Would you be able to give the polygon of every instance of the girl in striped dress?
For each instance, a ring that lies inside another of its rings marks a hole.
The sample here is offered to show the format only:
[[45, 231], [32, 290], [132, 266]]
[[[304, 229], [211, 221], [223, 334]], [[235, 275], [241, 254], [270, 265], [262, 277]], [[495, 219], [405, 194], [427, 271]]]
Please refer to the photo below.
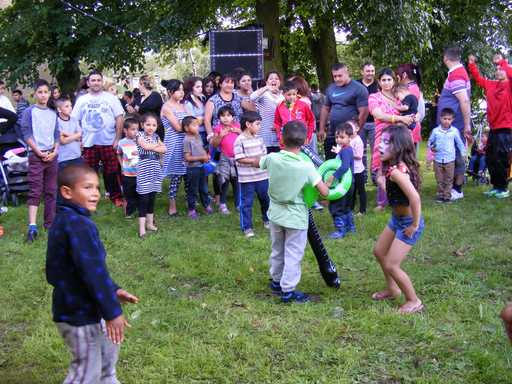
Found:
[[177, 216], [176, 198], [180, 183], [182, 178], [186, 178], [186, 169], [183, 152], [183, 143], [185, 135], [182, 128], [181, 122], [184, 117], [193, 114], [188, 111], [183, 103], [184, 94], [183, 85], [181, 81], [174, 79], [169, 80], [164, 80], [160, 83], [167, 89], [169, 99], [164, 105], [161, 112], [161, 118], [165, 131], [165, 137], [164, 141], [167, 151], [164, 157], [163, 170], [164, 176], [170, 179], [169, 191], [168, 195], [169, 201], [168, 216]]
[[139, 161], [137, 164], [136, 189], [139, 196], [138, 204], [139, 216], [139, 237], [144, 238], [146, 234], [146, 230], [153, 231], [158, 230], [154, 223], [154, 208], [156, 193], [161, 191], [161, 186], [163, 177], [160, 162], [160, 155], [166, 152], [166, 147], [161, 141], [156, 133], [158, 126], [158, 120], [156, 115], [152, 113], [147, 113], [142, 117], [143, 132], [139, 132], [137, 136], [137, 147], [139, 154]]

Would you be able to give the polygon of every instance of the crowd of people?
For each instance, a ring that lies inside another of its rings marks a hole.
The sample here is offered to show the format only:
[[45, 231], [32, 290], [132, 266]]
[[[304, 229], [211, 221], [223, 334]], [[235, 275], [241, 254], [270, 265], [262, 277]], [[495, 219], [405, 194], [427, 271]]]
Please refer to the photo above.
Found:
[[[383, 68], [376, 74], [374, 64], [367, 62], [361, 66], [361, 80], [353, 80], [347, 66], [339, 63], [332, 66], [333, 83], [321, 94], [298, 74], [285, 79], [279, 72], [270, 72], [255, 90], [251, 75], [240, 70], [237, 74], [211, 74], [203, 79], [197, 77], [165, 80], [160, 84], [167, 90], [164, 100], [148, 75], [141, 76], [137, 90], [126, 91], [120, 101], [99, 71], [91, 71], [73, 98], [62, 96], [58, 89], [39, 79], [34, 88], [35, 104], [28, 106], [20, 91], [14, 91], [17, 108], [7, 104], [0, 81], [0, 108], [3, 127], [17, 119], [23, 139], [29, 147], [29, 181], [27, 241], [33, 242], [38, 236], [37, 213], [40, 200], [44, 197], [44, 228], [50, 228], [47, 265], [48, 281], [55, 287], [54, 318], [72, 350], [80, 326], [99, 326], [101, 318], [105, 319], [109, 338], [117, 344], [122, 340], [125, 323], [119, 301], [137, 302], [137, 298], [115, 285], [106, 271], [105, 254], [95, 226], [88, 216], [95, 210], [99, 200], [97, 172], [101, 169], [105, 188], [111, 201], [129, 218], [138, 213], [138, 236], [143, 239], [149, 231], [157, 231], [154, 215], [156, 194], [161, 193], [163, 179], [169, 178], [167, 215], [173, 217], [179, 214], [176, 202], [180, 185], [184, 184], [188, 218], [199, 220], [198, 202], [206, 214], [230, 215], [233, 209], [239, 211], [241, 232], [248, 238], [256, 236], [252, 214], [255, 197], [259, 199], [263, 226], [271, 232], [270, 289], [285, 302], [305, 302], [309, 295], [297, 290], [301, 274], [301, 262], [307, 240], [308, 214], [302, 191], [306, 185], [314, 186], [322, 197], [348, 174], [352, 181], [348, 193], [328, 202], [334, 228], [329, 238], [341, 239], [356, 231], [353, 213], [359, 199], [357, 216], [367, 213], [366, 183], [373, 183], [377, 186], [376, 211], [391, 206], [392, 216], [375, 245], [374, 253], [383, 271], [386, 288], [371, 295], [374, 300], [394, 299], [403, 293], [406, 299], [399, 312], [408, 314], [420, 312], [424, 307], [401, 263], [421, 236], [425, 226], [421, 211], [419, 163], [417, 157], [425, 108], [419, 70], [414, 64], [402, 64], [397, 69]], [[436, 202], [447, 203], [463, 198], [467, 146], [474, 141], [471, 128], [470, 80], [457, 47], [449, 47], [442, 53], [448, 74], [437, 104], [437, 123], [428, 140], [428, 150], [433, 162], [437, 184]], [[486, 79], [479, 74], [474, 55], [468, 58], [468, 67], [477, 84], [485, 90], [489, 131], [476, 149], [480, 165], [484, 154], [492, 186], [486, 195], [501, 198], [509, 197], [508, 184], [512, 146], [512, 69], [501, 55], [495, 55], [496, 79]], [[323, 179], [313, 164], [299, 156], [304, 149], [327, 159], [336, 158], [341, 162], [330, 177]], [[73, 297], [90, 309], [87, 313], [71, 313], [67, 299]], [[69, 222], [83, 223], [83, 231], [74, 230]], [[80, 374], [78, 365], [71, 365], [69, 375]], [[510, 323], [512, 310], [505, 310], [502, 317]], [[69, 275], [73, 262], [82, 266]], [[93, 296], [85, 292], [91, 285], [95, 287]], [[233, 191], [233, 204], [228, 198], [230, 185]], [[318, 154], [319, 143], [323, 143], [323, 153]], [[94, 276], [84, 272], [93, 268]], [[209, 178], [214, 191], [209, 191]]]

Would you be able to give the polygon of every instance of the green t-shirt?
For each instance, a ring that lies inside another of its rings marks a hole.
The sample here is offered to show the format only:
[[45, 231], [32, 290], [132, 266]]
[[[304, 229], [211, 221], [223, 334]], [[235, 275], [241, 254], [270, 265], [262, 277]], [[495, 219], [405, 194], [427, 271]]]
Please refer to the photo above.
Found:
[[308, 229], [308, 214], [306, 205], [303, 199], [303, 188], [307, 183], [315, 186], [321, 181], [321, 177], [312, 163], [304, 161], [297, 154], [283, 150], [278, 153], [272, 153], [261, 158], [260, 163], [260, 168], [268, 171], [269, 181], [269, 188], [270, 206], [268, 212], [268, 216], [271, 221], [284, 227], [295, 229]]

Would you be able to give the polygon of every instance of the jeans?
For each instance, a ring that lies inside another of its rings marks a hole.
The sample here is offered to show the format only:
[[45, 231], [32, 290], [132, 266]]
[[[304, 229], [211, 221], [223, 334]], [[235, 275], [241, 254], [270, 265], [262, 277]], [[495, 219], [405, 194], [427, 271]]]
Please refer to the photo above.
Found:
[[390, 220], [387, 225], [395, 234], [395, 238], [396, 238], [409, 245], [412, 246], [420, 239], [422, 234], [424, 230], [424, 220], [421, 216], [418, 230], [410, 237], [406, 236], [404, 232], [405, 229], [412, 224], [413, 220], [412, 216], [397, 216], [393, 214]]
[[480, 154], [476, 154], [471, 156], [468, 168], [471, 173], [475, 174], [482, 173], [486, 168], [486, 159], [485, 155]]
[[255, 192], [260, 203], [262, 218], [263, 222], [268, 222], [268, 218], [267, 213], [269, 206], [268, 185], [269, 187], [268, 179], [259, 181], [244, 183], [239, 183], [240, 207], [240, 225], [242, 232], [253, 228], [252, 221], [252, 212], [254, 197]]
[[196, 203], [198, 196], [204, 208], [208, 207], [210, 204], [210, 198], [208, 194], [208, 189], [207, 180], [205, 176], [204, 167], [200, 166], [196, 167], [187, 167], [187, 181], [188, 185], [187, 190], [187, 200], [188, 210], [194, 210], [196, 207]]

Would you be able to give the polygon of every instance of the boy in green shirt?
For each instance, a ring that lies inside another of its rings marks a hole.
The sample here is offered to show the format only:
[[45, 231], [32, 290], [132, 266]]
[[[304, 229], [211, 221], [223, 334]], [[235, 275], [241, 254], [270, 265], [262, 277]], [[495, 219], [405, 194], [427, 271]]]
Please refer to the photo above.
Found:
[[301, 276], [301, 263], [307, 241], [308, 211], [303, 198], [303, 189], [306, 184], [310, 184], [316, 187], [322, 196], [328, 195], [328, 187], [323, 183], [320, 175], [312, 163], [302, 160], [298, 154], [307, 137], [307, 130], [302, 122], [295, 120], [287, 123], [284, 127], [282, 133], [282, 138], [285, 148], [278, 153], [272, 153], [260, 159], [260, 168], [268, 171], [270, 206], [268, 212], [270, 227], [272, 246], [270, 258], [270, 273], [272, 280], [270, 287], [274, 294], [281, 294], [281, 302], [306, 302], [309, 298], [305, 293], [295, 290]]

